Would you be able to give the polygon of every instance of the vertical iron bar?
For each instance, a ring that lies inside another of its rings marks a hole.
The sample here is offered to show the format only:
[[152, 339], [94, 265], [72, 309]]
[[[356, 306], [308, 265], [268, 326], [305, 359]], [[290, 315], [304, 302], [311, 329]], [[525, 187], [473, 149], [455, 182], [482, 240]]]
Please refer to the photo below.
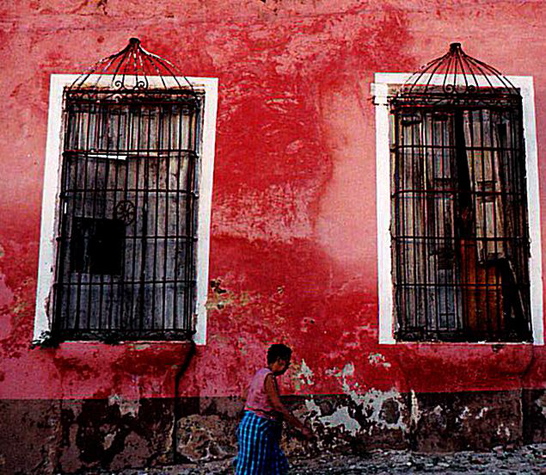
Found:
[[163, 307], [162, 310], [161, 327], [163, 330], [167, 330], [166, 319], [166, 314], [169, 307], [166, 302], [168, 297], [170, 302], [170, 294], [167, 290], [167, 282], [170, 281], [168, 269], [168, 252], [170, 245], [169, 218], [170, 208], [169, 204], [172, 197], [170, 190], [170, 163], [174, 154], [172, 150], [172, 127], [174, 118], [175, 104], [177, 103], [169, 102], [169, 108], [170, 112], [168, 124], [167, 143], [165, 170], [165, 210], [164, 225], [163, 248], [163, 276], [164, 280], [162, 296]]
[[193, 311], [195, 286], [194, 277], [194, 270], [193, 266], [195, 261], [194, 237], [194, 213], [196, 205], [196, 166], [198, 166], [197, 147], [196, 137], [199, 132], [200, 120], [200, 107], [196, 107], [198, 108], [191, 111], [190, 122], [190, 126], [188, 132], [188, 139], [192, 149], [190, 156], [187, 184], [187, 231], [188, 241], [186, 259], [186, 286], [187, 292], [186, 299], [185, 312], [184, 329], [189, 329]]
[[151, 328], [153, 331], [156, 327], [156, 319], [159, 312], [158, 311], [156, 300], [156, 289], [159, 284], [158, 279], [157, 272], [156, 272], [159, 241], [159, 230], [160, 208], [159, 204], [160, 200], [160, 174], [162, 150], [162, 144], [163, 136], [162, 132], [165, 106], [160, 106], [157, 107], [158, 116], [157, 125], [157, 140], [155, 164], [156, 168], [155, 173], [156, 188], [155, 193], [155, 212], [153, 246], [152, 288], [152, 298], [151, 296], [153, 313], [151, 323]]
[[[483, 260], [485, 264], [487, 259], [488, 249], [487, 224], [487, 210], [486, 199], [487, 193], [485, 190], [488, 185], [485, 183], [484, 178], [487, 178], [486, 171], [485, 156], [488, 144], [486, 143], [485, 132], [485, 127], [484, 110], [481, 106], [479, 110], [479, 116], [481, 160], [481, 178], [482, 182], [475, 188], [476, 198], [476, 202], [481, 208], [481, 221], [482, 231], [481, 235], [483, 256], [478, 256], [478, 261]], [[491, 271], [488, 267], [484, 265], [485, 277], [485, 282], [479, 282], [480, 294], [480, 302], [484, 302], [485, 326], [485, 333], [490, 339], [494, 334], [490, 311], [490, 301], [488, 289]], [[479, 322], [480, 330], [483, 322]]]
[[178, 287], [180, 284], [179, 274], [180, 258], [179, 258], [181, 234], [180, 225], [181, 225], [180, 214], [180, 200], [182, 196], [180, 186], [180, 177], [183, 165], [183, 161], [187, 159], [187, 152], [182, 153], [182, 149], [188, 148], [183, 146], [182, 142], [183, 120], [182, 109], [179, 123], [177, 140], [178, 148], [177, 158], [178, 164], [176, 171], [176, 198], [175, 221], [176, 237], [174, 255], [174, 263], [173, 274], [175, 283], [174, 284], [173, 321], [173, 329], [177, 330], [178, 324]]

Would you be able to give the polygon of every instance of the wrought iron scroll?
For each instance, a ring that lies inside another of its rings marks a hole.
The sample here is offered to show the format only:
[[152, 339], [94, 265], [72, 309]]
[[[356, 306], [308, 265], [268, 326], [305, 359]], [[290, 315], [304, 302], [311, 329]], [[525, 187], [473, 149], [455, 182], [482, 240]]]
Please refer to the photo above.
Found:
[[146, 91], [159, 90], [180, 91], [195, 94], [194, 88], [188, 79], [178, 71], [177, 67], [169, 61], [143, 48], [138, 38], [131, 38], [127, 46], [120, 51], [99, 61], [76, 79], [68, 89], [69, 92], [97, 90], [103, 90], [116, 91], [122, 93], [137, 93]]
[[509, 101], [513, 98], [519, 97], [519, 91], [510, 80], [495, 68], [483, 62], [468, 55], [463, 51], [460, 43], [451, 43], [449, 50], [446, 54], [429, 62], [418, 71], [413, 74], [398, 92], [393, 101], [417, 99], [428, 103], [441, 101], [445, 103], [471, 100], [474, 96], [479, 95], [482, 102], [488, 100], [486, 96], [493, 96], [493, 100], [503, 99]]

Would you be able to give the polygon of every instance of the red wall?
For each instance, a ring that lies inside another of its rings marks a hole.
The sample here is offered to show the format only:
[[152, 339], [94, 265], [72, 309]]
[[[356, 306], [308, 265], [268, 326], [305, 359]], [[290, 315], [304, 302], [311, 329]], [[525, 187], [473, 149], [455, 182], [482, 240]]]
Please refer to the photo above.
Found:
[[50, 73], [78, 73], [99, 59], [120, 50], [133, 35], [141, 38], [144, 47], [176, 63], [189, 76], [219, 77], [220, 91], [213, 197], [210, 279], [216, 282], [209, 295], [208, 343], [198, 349], [180, 383], [182, 396], [239, 396], [270, 343], [281, 341], [294, 347], [294, 365], [285, 378], [285, 391], [303, 394], [328, 394], [375, 389], [405, 391], [447, 391], [543, 387], [546, 382], [545, 348], [522, 345], [422, 344], [378, 345], [375, 153], [374, 104], [369, 90], [375, 72], [411, 71], [445, 52], [450, 42], [461, 41], [466, 52], [511, 75], [533, 75], [535, 80], [542, 211], [546, 213], [545, 161], [540, 151], [545, 150], [546, 12], [543, 1], [345, 1], [269, 0], [199, 1], [157, 0], [153, 2], [110, 0], [5, 1], [0, 8], [1, 120], [0, 164], [0, 398], [49, 398], [173, 396], [175, 375], [188, 350], [184, 343], [136, 344], [63, 343], [58, 349], [30, 349], [33, 330]]

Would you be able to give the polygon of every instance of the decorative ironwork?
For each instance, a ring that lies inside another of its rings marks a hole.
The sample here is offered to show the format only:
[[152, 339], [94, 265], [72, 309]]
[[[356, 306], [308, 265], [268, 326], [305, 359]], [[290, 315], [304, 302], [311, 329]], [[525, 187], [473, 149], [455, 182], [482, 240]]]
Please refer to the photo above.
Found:
[[136, 213], [134, 204], [131, 201], [125, 200], [119, 202], [116, 206], [114, 215], [118, 219], [122, 221], [125, 225], [129, 225], [134, 221]]
[[529, 241], [527, 218], [527, 197], [521, 97], [518, 90], [495, 69], [464, 54], [458, 43], [453, 43], [448, 54], [431, 62], [411, 79], [391, 100], [392, 125], [391, 167], [392, 173], [391, 226], [394, 297], [398, 339], [412, 341], [526, 341], [531, 339], [530, 324]]
[[513, 96], [519, 96], [519, 90], [501, 72], [483, 62], [468, 55], [463, 51], [460, 43], [452, 43], [446, 54], [429, 62], [420, 70], [412, 75], [397, 94], [395, 100], [399, 101], [403, 100], [407, 101], [413, 99], [429, 102], [441, 101], [448, 102], [467, 100], [479, 94], [479, 99], [483, 101], [489, 95], [495, 96], [494, 100], [498, 101], [502, 97], [509, 99]]
[[64, 133], [61, 187], [58, 211], [59, 221], [56, 271], [54, 289], [54, 312], [53, 331], [57, 339], [81, 339], [111, 341], [126, 339], [187, 339], [195, 329], [193, 319], [195, 311], [198, 178], [202, 95], [167, 61], [143, 49], [137, 39], [131, 39], [128, 46], [120, 52], [101, 61], [68, 87], [64, 96]]
[[138, 38], [131, 38], [127, 46], [119, 52], [101, 60], [84, 73], [78, 77], [67, 90], [73, 92], [79, 91], [106, 90], [110, 92], [115, 91], [121, 93], [135, 93], [156, 90], [168, 90], [172, 93], [176, 91], [180, 91], [186, 94], [189, 92], [195, 94], [194, 88], [187, 78], [179, 72], [177, 68], [169, 61], [144, 49]]

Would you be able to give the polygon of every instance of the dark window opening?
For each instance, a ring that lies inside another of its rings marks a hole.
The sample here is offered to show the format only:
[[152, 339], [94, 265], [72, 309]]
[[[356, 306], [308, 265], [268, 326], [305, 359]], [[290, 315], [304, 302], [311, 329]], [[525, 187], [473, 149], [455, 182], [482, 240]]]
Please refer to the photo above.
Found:
[[103, 274], [117, 275], [121, 274], [125, 235], [125, 225], [121, 220], [96, 219], [74, 217], [72, 222], [73, 228], [71, 246], [71, 271], [94, 274]]

